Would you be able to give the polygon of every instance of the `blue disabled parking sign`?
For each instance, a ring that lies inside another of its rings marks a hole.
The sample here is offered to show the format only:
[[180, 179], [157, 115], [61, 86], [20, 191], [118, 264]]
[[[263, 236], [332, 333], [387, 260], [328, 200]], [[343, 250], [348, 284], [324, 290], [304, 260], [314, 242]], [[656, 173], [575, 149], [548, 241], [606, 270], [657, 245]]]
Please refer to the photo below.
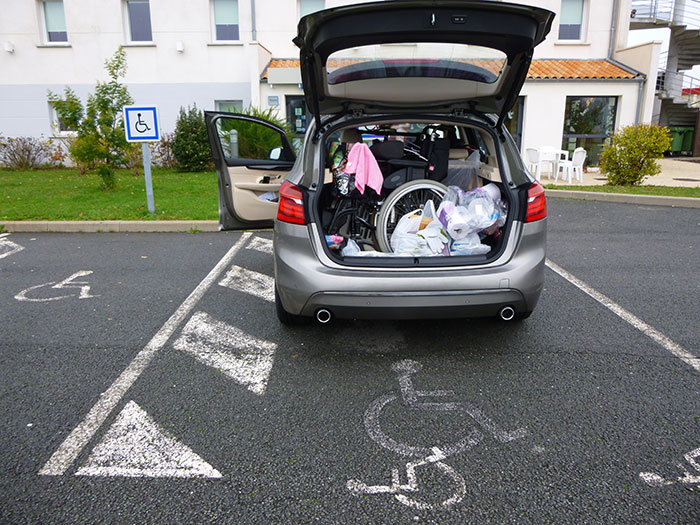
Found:
[[158, 115], [158, 111], [156, 106], [124, 106], [124, 121], [125, 133], [127, 142], [141, 142], [148, 211], [153, 214], [155, 210], [151, 172], [151, 161], [150, 150], [148, 142], [155, 142], [160, 140]]
[[124, 106], [124, 112], [125, 134], [128, 142], [148, 142], [160, 140], [159, 130], [158, 113], [156, 106]]

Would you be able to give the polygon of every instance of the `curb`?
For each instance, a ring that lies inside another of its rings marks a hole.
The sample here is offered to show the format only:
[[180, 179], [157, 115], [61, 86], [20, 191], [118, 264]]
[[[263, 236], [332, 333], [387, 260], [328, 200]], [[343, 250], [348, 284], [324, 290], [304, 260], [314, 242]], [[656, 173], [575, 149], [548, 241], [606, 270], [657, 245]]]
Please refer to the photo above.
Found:
[[545, 194], [547, 198], [556, 198], [578, 200], [596, 201], [645, 205], [664, 206], [684, 208], [700, 208], [700, 198], [642, 195], [611, 193], [545, 189]]
[[180, 221], [174, 220], [172, 221], [12, 221], [0, 222], [5, 231], [12, 232], [126, 232], [134, 233], [139, 232], [185, 232], [192, 231], [215, 232], [220, 230], [218, 221], [209, 220], [195, 221]]

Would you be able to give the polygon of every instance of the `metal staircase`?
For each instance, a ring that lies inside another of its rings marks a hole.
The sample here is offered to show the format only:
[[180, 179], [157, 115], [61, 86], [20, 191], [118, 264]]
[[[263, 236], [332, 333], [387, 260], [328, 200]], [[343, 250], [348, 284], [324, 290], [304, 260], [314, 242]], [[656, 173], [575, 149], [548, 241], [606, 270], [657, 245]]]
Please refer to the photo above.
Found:
[[695, 126], [698, 121], [698, 112], [700, 108], [700, 80], [684, 72], [700, 64], [700, 0], [632, 0], [630, 26], [630, 30], [668, 27], [670, 31], [669, 51], [663, 54], [660, 61], [656, 93], [661, 102], [658, 116], [660, 125]]

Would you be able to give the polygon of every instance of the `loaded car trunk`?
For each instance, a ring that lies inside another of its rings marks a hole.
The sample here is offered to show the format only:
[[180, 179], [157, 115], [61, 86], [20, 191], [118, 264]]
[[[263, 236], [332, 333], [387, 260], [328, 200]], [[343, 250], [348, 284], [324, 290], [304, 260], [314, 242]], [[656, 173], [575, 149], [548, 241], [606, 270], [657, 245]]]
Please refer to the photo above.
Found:
[[458, 266], [487, 263], [502, 254], [513, 220], [512, 214], [520, 208], [502, 179], [498, 161], [497, 140], [483, 127], [451, 121], [416, 121], [365, 122], [332, 130], [325, 137], [324, 185], [316, 202], [317, 222], [325, 252], [339, 263], [351, 266]]

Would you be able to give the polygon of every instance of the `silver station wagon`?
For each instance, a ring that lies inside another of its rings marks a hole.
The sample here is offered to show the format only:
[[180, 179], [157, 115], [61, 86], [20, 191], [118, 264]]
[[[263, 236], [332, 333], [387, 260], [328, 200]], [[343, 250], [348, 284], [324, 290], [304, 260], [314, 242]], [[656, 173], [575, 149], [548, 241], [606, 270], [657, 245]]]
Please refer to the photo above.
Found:
[[546, 236], [546, 203], [543, 189], [528, 172], [505, 124], [524, 82], [535, 48], [548, 34], [554, 14], [544, 9], [499, 2], [446, 0], [430, 2], [408, 0], [354, 5], [324, 10], [301, 18], [295, 43], [300, 49], [300, 65], [309, 123], [303, 139], [265, 120], [239, 114], [207, 112], [206, 117], [213, 155], [219, 175], [220, 221], [223, 230], [274, 226], [274, 266], [276, 310], [279, 320], [286, 325], [314, 317], [323, 324], [334, 318], [397, 319], [475, 317], [497, 316], [507, 321], [527, 318], [536, 306], [543, 286]]

